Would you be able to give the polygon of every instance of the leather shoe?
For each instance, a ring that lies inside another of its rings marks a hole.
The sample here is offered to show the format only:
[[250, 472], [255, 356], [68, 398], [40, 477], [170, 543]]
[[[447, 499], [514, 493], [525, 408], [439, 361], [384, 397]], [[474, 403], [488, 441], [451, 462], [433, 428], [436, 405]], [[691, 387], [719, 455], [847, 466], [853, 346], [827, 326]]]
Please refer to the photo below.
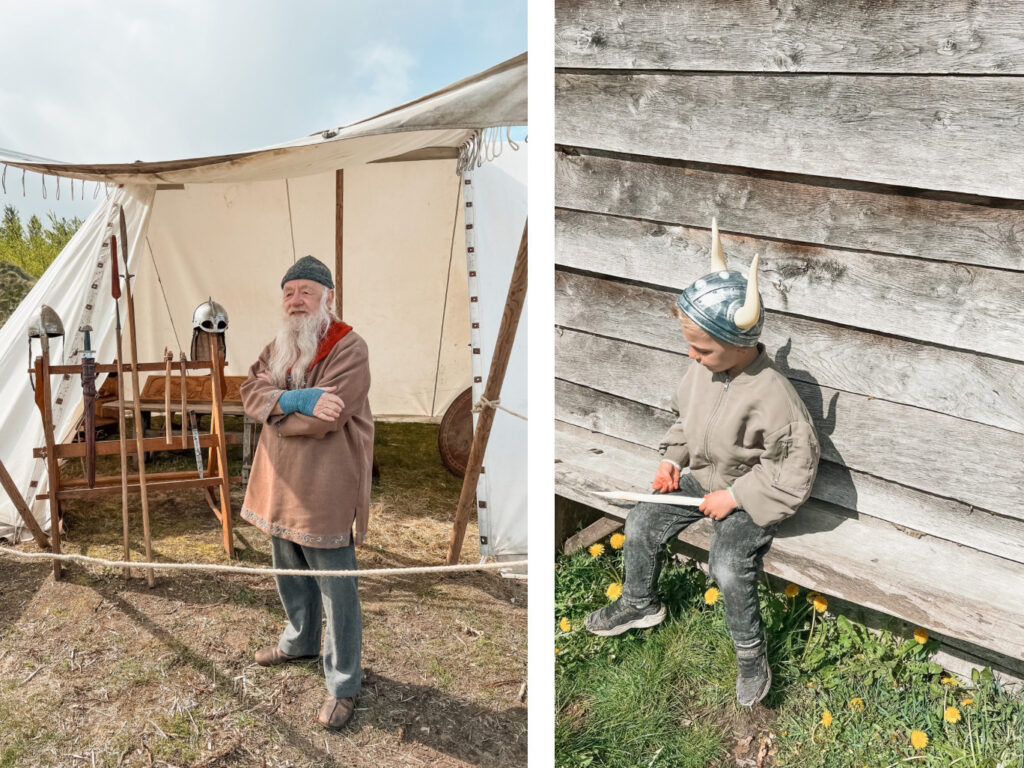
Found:
[[282, 652], [276, 645], [264, 647], [256, 652], [254, 658], [258, 665], [266, 667], [279, 665], [295, 661], [303, 661], [312, 660], [318, 658], [317, 656], [291, 656]]
[[339, 730], [345, 726], [352, 717], [355, 701], [354, 697], [338, 698], [329, 695], [319, 711], [317, 722], [324, 727], [331, 730]]

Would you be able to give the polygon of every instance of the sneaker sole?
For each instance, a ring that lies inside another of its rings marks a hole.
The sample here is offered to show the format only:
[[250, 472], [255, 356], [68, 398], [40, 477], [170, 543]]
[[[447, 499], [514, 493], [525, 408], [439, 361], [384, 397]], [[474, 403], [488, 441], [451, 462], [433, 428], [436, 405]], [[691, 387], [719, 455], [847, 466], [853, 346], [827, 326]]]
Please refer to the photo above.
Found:
[[650, 628], [659, 624], [666, 618], [666, 610], [664, 606], [661, 606], [660, 610], [656, 613], [604, 630], [598, 630], [587, 627], [586, 628], [590, 633], [600, 636], [616, 636], [632, 629]]

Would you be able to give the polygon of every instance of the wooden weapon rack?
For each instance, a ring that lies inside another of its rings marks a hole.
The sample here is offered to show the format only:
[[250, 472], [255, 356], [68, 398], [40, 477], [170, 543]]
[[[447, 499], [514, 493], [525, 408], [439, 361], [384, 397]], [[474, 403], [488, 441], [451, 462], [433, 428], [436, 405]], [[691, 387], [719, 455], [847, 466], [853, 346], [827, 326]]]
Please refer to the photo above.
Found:
[[[223, 397], [225, 361], [217, 353], [214, 360], [175, 363], [175, 369], [200, 372], [211, 379], [212, 409], [209, 433], [199, 435], [199, 447], [209, 449], [208, 467], [201, 478], [198, 470], [144, 474], [145, 490], [166, 491], [195, 488], [204, 490], [210, 500], [214, 486], [220, 486], [219, 508], [211, 501], [211, 508], [221, 524], [223, 548], [230, 558], [234, 555], [227, 455], [227, 438], [224, 424]], [[33, 449], [33, 457], [46, 459], [49, 482], [48, 493], [36, 496], [49, 501], [51, 516], [51, 548], [56, 555], [61, 553], [60, 525], [64, 503], [70, 499], [88, 499], [122, 493], [122, 475], [96, 476], [94, 487], [89, 488], [86, 478], [61, 479], [59, 460], [86, 456], [86, 442], [57, 443], [53, 427], [50, 377], [56, 375], [68, 377], [82, 374], [82, 365], [51, 365], [43, 356], [37, 356], [34, 365], [38, 403], [42, 412], [45, 446]], [[131, 363], [95, 365], [96, 374], [117, 373], [119, 368], [122, 376], [127, 377], [133, 372], [165, 372], [165, 362]], [[182, 440], [169, 443], [165, 437], [143, 438], [142, 443], [145, 453], [181, 450], [187, 426], [183, 413], [182, 424]], [[120, 455], [120, 440], [102, 440], [95, 443], [95, 456]], [[129, 493], [142, 494], [140, 474], [128, 474]], [[138, 455], [138, 443], [132, 439], [125, 445], [128, 455]], [[54, 561], [54, 579], [61, 578], [60, 561]], [[139, 430], [143, 426], [135, 422], [134, 429]]]

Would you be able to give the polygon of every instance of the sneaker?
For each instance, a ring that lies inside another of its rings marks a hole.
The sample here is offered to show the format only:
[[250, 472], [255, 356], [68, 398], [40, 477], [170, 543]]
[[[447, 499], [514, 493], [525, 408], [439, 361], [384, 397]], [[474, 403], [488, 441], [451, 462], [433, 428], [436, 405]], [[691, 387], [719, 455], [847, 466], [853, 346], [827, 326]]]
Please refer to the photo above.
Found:
[[601, 636], [613, 636], [621, 634], [631, 629], [653, 627], [661, 623], [666, 617], [666, 611], [663, 605], [657, 602], [640, 609], [632, 607], [622, 598], [603, 608], [589, 614], [585, 620], [585, 628], [593, 634]]
[[764, 699], [770, 689], [772, 680], [771, 672], [768, 663], [765, 644], [748, 648], [736, 648], [738, 672], [736, 687], [736, 694], [738, 703], [743, 706], [750, 707]]

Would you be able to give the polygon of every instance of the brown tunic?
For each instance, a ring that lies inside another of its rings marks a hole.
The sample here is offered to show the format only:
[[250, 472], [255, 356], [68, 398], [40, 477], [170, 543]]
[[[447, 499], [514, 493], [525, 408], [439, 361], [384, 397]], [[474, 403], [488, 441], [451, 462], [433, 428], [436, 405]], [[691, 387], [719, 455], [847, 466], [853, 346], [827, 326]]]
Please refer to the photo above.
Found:
[[374, 425], [368, 399], [370, 376], [367, 345], [359, 335], [350, 330], [307, 374], [307, 387], [333, 386], [345, 405], [337, 421], [328, 422], [299, 413], [270, 414], [283, 390], [259, 375], [267, 371], [272, 344], [264, 348], [241, 389], [245, 414], [264, 423], [253, 461], [241, 517], [268, 534], [318, 549], [348, 546], [354, 522], [356, 544], [362, 542], [367, 532], [374, 435]]

